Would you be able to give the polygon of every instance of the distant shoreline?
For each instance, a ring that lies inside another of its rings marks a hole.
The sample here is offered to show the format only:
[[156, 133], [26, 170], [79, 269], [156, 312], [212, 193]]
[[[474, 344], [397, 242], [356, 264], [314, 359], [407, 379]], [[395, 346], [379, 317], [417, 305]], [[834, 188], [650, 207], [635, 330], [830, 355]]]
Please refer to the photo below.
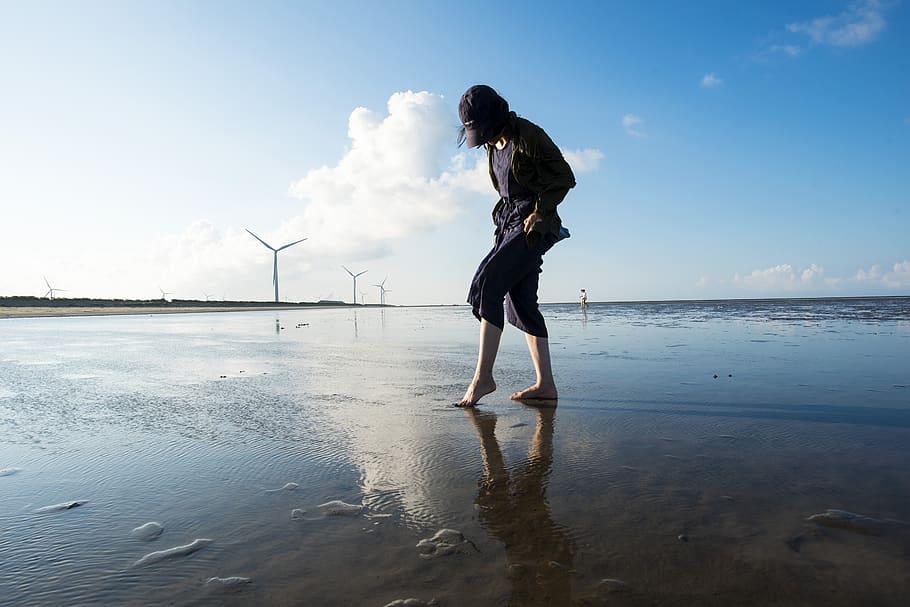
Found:
[[172, 314], [192, 313], [239, 312], [347, 308], [367, 308], [380, 306], [366, 306], [347, 304], [307, 304], [267, 305], [258, 304], [249, 306], [239, 305], [212, 306], [198, 305], [167, 305], [161, 306], [141, 305], [131, 306], [127, 305], [43, 306], [0, 306], [0, 319], [54, 317], [91, 316]]

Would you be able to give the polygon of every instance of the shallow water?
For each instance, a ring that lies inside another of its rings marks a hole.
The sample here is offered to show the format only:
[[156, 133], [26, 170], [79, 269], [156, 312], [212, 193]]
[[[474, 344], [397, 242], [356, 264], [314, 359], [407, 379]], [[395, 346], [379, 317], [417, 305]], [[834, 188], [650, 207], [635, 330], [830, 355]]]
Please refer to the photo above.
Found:
[[[522, 338], [507, 328], [497, 365], [498, 391], [473, 412], [454, 408], [476, 361], [477, 323], [465, 308], [416, 308], [0, 320], [0, 602], [4, 605], [384, 605], [410, 596], [447, 605], [904, 605], [910, 589], [910, 364], [910, 299], [609, 304], [545, 307], [561, 400], [556, 410], [530, 408], [507, 399], [533, 379]], [[819, 525], [830, 508], [864, 516]], [[131, 532], [150, 521], [163, 529], [149, 540]], [[79, 506], [41, 511], [48, 506], [80, 502]]]

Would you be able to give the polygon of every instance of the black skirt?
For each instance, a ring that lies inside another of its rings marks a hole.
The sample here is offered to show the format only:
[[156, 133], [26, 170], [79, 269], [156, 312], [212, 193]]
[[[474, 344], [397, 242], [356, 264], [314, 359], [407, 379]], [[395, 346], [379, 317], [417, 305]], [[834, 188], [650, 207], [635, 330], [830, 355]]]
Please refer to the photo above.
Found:
[[482, 260], [472, 280], [467, 300], [478, 320], [483, 319], [502, 330], [506, 317], [509, 323], [526, 333], [543, 338], [548, 336], [546, 326], [538, 305], [537, 292], [544, 254], [553, 246], [555, 239], [547, 235], [530, 246], [523, 230], [523, 221], [533, 212], [534, 204], [531, 200], [504, 200], [495, 218], [496, 229], [493, 249]]

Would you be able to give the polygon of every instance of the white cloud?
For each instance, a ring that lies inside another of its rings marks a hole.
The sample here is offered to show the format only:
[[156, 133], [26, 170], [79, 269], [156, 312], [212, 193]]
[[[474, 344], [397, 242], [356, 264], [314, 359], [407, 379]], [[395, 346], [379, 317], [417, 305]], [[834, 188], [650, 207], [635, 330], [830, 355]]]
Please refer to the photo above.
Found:
[[805, 269], [801, 274], [800, 280], [802, 284], [808, 284], [812, 283], [815, 279], [820, 278], [824, 272], [823, 268], [820, 267], [813, 263], [810, 267]]
[[880, 267], [877, 265], [873, 265], [868, 270], [860, 269], [854, 277], [854, 279], [861, 282], [872, 281], [876, 281], [880, 280], [882, 275]]
[[568, 150], [562, 149], [562, 154], [575, 173], [580, 173], [592, 171], [599, 169], [600, 163], [604, 156], [602, 152], [596, 149]]
[[802, 52], [802, 48], [797, 45], [788, 44], [786, 45], [773, 45], [769, 48], [771, 53], [781, 53], [786, 55], [791, 58], [795, 58], [799, 56]]
[[[392, 94], [384, 116], [364, 108], [355, 108], [349, 116], [349, 147], [335, 165], [315, 168], [290, 186], [289, 193], [302, 202], [295, 214], [246, 226], [275, 248], [305, 237], [305, 241], [278, 254], [281, 297], [296, 300], [316, 297], [315, 293], [301, 291], [299, 285], [317, 272], [341, 273], [340, 264], [384, 257], [393, 253], [393, 241], [446, 224], [482, 192], [488, 200], [494, 194], [482, 152], [454, 152], [457, 126], [453, 113], [440, 95], [410, 91]], [[253, 292], [269, 297], [272, 253], [239, 227], [221, 230], [206, 222], [197, 222], [181, 233], [160, 238], [128, 263], [134, 276], [142, 276], [142, 282], [132, 282], [130, 292], [144, 292], [158, 284], [178, 297], [201, 297], [201, 292], [212, 290], [221, 298], [217, 285], [233, 285], [227, 298], [249, 298]]]
[[733, 284], [741, 288], [769, 293], [824, 292], [839, 294], [846, 292], [894, 291], [910, 289], [910, 261], [895, 262], [890, 269], [884, 270], [877, 264], [871, 266], [867, 269], [860, 269], [854, 275], [846, 277], [826, 276], [824, 269], [816, 264], [799, 271], [789, 264], [783, 264], [764, 269], [755, 270], [746, 276], [734, 275]]
[[795, 270], [790, 264], [781, 264], [770, 268], [753, 270], [750, 274], [744, 276], [734, 275], [733, 284], [750, 290], [775, 291], [783, 291], [788, 292], [811, 287], [817, 287], [824, 273], [824, 269], [814, 263], [802, 271]]
[[303, 214], [286, 222], [298, 232], [311, 235], [310, 247], [319, 255], [367, 255], [377, 250], [377, 246], [422, 230], [428, 230], [448, 222], [462, 209], [467, 194], [490, 189], [485, 162], [476, 154], [474, 164], [464, 155], [452, 157], [451, 152], [456, 131], [453, 115], [440, 96], [429, 93], [408, 91], [393, 94], [388, 101], [388, 114], [383, 116], [365, 108], [357, 108], [350, 114], [349, 125], [350, 148], [336, 165], [312, 170], [290, 187], [290, 194], [306, 203]]
[[910, 288], [910, 261], [904, 261], [893, 265], [892, 271], [885, 276], [885, 281], [887, 285], [897, 288]]
[[822, 44], [840, 47], [859, 47], [872, 42], [877, 39], [886, 26], [886, 22], [882, 14], [882, 6], [880, 0], [861, 0], [850, 5], [848, 9], [834, 16], [825, 16], [799, 23], [791, 23], [786, 26], [790, 32], [808, 35], [813, 44]]
[[622, 119], [622, 124], [627, 134], [636, 137], [643, 137], [646, 135], [637, 128], [644, 122], [639, 116], [633, 114], [625, 114]]
[[910, 289], [910, 261], [906, 261], [894, 263], [892, 267], [889, 271], [884, 271], [877, 265], [873, 265], [867, 270], [860, 269], [853, 278], [854, 282], [864, 284], [891, 289]]
[[701, 80], [702, 87], [707, 88], [715, 88], [721, 85], [723, 81], [716, 73], [709, 73], [704, 76]]

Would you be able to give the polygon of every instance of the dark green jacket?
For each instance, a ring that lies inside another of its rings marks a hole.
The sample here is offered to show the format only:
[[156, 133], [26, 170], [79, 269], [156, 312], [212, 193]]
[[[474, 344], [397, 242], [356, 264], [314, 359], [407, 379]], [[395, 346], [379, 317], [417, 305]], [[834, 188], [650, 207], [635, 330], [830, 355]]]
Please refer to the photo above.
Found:
[[[533, 192], [535, 199], [535, 210], [542, 218], [525, 230], [529, 244], [534, 244], [543, 234], [552, 234], [558, 238], [561, 222], [556, 210], [557, 205], [563, 200], [570, 189], [576, 184], [573, 172], [560, 151], [543, 129], [531, 122], [511, 112], [504, 134], [512, 141], [511, 170], [517, 182]], [[490, 174], [494, 187], [498, 191], [498, 182], [493, 169], [493, 145], [486, 144]], [[501, 197], [493, 211], [494, 219], [503, 201]]]

